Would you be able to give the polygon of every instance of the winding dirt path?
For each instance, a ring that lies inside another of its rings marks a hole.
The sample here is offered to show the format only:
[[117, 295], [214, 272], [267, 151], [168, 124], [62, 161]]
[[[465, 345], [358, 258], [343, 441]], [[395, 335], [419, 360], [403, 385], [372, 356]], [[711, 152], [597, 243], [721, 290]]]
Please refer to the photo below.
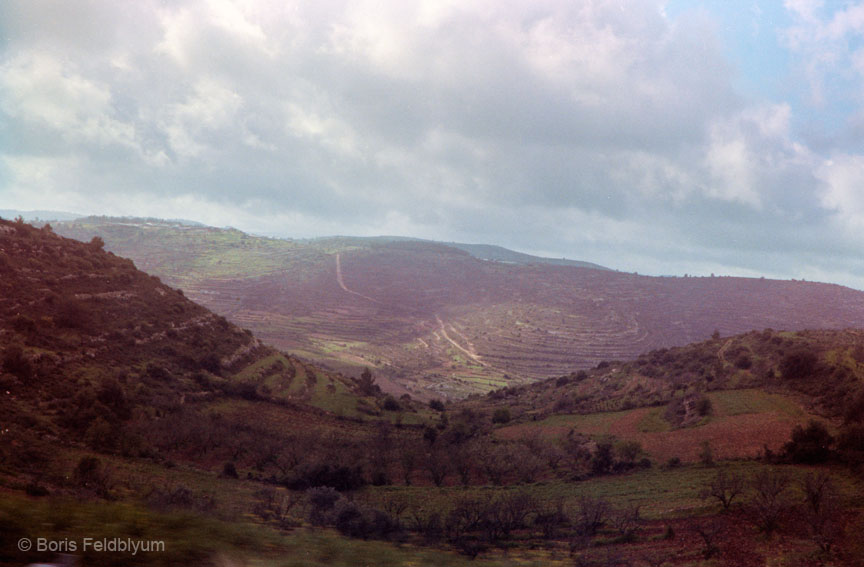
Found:
[[336, 255], [336, 278], [339, 285], [345, 292], [361, 297], [365, 299], [376, 303], [380, 303], [378, 300], [354, 291], [350, 289], [345, 285], [342, 272], [340, 255], [338, 252]]
[[436, 314], [436, 319], [440, 327], [440, 331], [442, 336], [455, 347], [481, 366], [487, 367], [489, 365], [479, 358], [479, 356], [463, 347], [449, 336], [446, 330], [445, 325], [441, 318]]
[[724, 343], [718, 350], [717, 355], [720, 362], [724, 364], [728, 362], [725, 357], [726, 351], [730, 347], [732, 343], [732, 338], [728, 338]]

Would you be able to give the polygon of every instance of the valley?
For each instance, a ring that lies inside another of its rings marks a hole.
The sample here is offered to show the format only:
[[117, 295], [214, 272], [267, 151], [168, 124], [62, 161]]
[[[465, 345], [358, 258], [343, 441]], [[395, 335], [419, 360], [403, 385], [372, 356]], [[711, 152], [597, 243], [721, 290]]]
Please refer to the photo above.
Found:
[[189, 297], [252, 331], [267, 344], [355, 376], [365, 367], [372, 368], [387, 390], [425, 400], [434, 397], [459, 398], [505, 386], [525, 383], [593, 367], [604, 360], [631, 359], [648, 350], [683, 345], [710, 337], [715, 330], [726, 336], [755, 329], [845, 328], [858, 326], [864, 318], [864, 293], [841, 286], [809, 282], [725, 277], [646, 277], [583, 264], [559, 265], [533, 257], [507, 256], [507, 261], [484, 260], [455, 245], [406, 239], [333, 237], [304, 241], [255, 237], [235, 230], [130, 219], [86, 218], [54, 225], [58, 233], [85, 241], [98, 235], [110, 250], [133, 259], [138, 266], [182, 289]]
[[[490, 369], [507, 363], [469, 323], [477, 312], [450, 298], [480, 297], [487, 314], [502, 309], [500, 297], [515, 290], [531, 305], [554, 303], [566, 285], [499, 282], [528, 272], [551, 277], [536, 266], [489, 265], [446, 247], [416, 252], [414, 242], [380, 250], [336, 248], [314, 253], [301, 246], [303, 269], [291, 280], [270, 265], [278, 255], [262, 255], [255, 278], [282, 277], [282, 301], [301, 301], [290, 287], [309, 279], [304, 293], [341, 301], [324, 311], [308, 303], [302, 325], [283, 315], [300, 338], [328, 313], [340, 323], [305, 338], [316, 348], [346, 353], [361, 365], [369, 337], [413, 340], [418, 351], [444, 350], [492, 391], [460, 400], [426, 402], [381, 391], [381, 364], [354, 379], [277, 349], [114, 254], [98, 236], [82, 243], [20, 222], [0, 221], [0, 436], [0, 564], [18, 566], [51, 558], [14, 546], [23, 537], [65, 538], [134, 536], [166, 541], [166, 554], [136, 557], [140, 565], [356, 565], [358, 561], [386, 565], [748, 565], [769, 563], [856, 565], [864, 550], [856, 535], [864, 525], [864, 330], [759, 330], [656, 349], [542, 379], [539, 374], [494, 382]], [[714, 294], [733, 298], [742, 285], [767, 285], [812, 314], [813, 286], [715, 278]], [[598, 276], [633, 295], [638, 276], [567, 267], [555, 277], [571, 284]], [[122, 554], [83, 553], [85, 565], [109, 566], [129, 562]], [[250, 307], [263, 314], [269, 297], [234, 297], [235, 316]], [[856, 305], [849, 289], [816, 286], [817, 292], [834, 291], [836, 305]], [[537, 312], [525, 307], [516, 329], [539, 328]], [[840, 310], [828, 305], [824, 321], [842, 321]], [[804, 497], [821, 486], [815, 509]], [[214, 270], [239, 270], [243, 259], [233, 266], [216, 263]], [[519, 299], [498, 316], [514, 317]], [[403, 282], [427, 281], [427, 287], [410, 289]], [[623, 328], [614, 316], [608, 315], [610, 330]], [[368, 322], [384, 312], [388, 325]], [[614, 313], [597, 300], [599, 313]]]

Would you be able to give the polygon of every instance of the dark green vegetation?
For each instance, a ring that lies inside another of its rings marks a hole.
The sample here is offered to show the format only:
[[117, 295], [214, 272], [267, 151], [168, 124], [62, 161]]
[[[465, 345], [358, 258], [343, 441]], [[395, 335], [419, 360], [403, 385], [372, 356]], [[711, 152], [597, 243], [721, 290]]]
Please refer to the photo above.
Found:
[[349, 565], [465, 564], [474, 555], [491, 564], [652, 565], [855, 564], [864, 554], [858, 535], [863, 527], [860, 468], [864, 451], [864, 335], [858, 331], [756, 332], [653, 352], [628, 362], [609, 362], [538, 384], [504, 388], [460, 402], [421, 404], [411, 398], [381, 394], [373, 371], [352, 380], [274, 350], [103, 249], [100, 240], [80, 244], [20, 223], [0, 222], [0, 337], [2, 341], [0, 416], [0, 562], [16, 565], [49, 557], [15, 549], [18, 537], [135, 537], [166, 540], [166, 554], [137, 556], [89, 555], [86, 564]]
[[864, 293], [835, 285], [742, 278], [654, 278], [562, 262], [535, 263], [540, 260], [481, 245], [446, 244], [397, 238], [357, 238], [337, 237], [303, 241], [257, 238], [237, 231], [133, 219], [90, 218], [57, 225], [58, 232], [86, 241], [99, 235], [108, 249], [132, 259], [145, 270], [184, 290], [189, 297], [250, 330], [267, 343], [356, 376], [365, 367], [372, 367], [382, 388], [398, 396], [408, 392], [416, 398], [443, 397], [452, 399], [590, 368], [603, 360], [630, 359], [653, 349], [683, 345], [708, 338], [717, 328], [724, 336], [769, 327], [790, 330], [813, 328], [843, 329], [864, 321]]

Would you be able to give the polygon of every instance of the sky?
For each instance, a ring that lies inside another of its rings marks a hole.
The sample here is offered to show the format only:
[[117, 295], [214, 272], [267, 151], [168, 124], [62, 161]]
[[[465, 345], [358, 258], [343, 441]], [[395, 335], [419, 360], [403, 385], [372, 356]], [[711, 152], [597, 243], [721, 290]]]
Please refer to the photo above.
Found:
[[801, 0], [415, 0], [286, 1], [174, 0], [6, 0], [0, 4], [0, 209], [72, 211], [87, 214], [181, 218], [275, 236], [394, 235], [501, 245], [529, 253], [590, 261], [623, 271], [657, 275], [745, 275], [832, 282], [864, 288], [864, 2]]

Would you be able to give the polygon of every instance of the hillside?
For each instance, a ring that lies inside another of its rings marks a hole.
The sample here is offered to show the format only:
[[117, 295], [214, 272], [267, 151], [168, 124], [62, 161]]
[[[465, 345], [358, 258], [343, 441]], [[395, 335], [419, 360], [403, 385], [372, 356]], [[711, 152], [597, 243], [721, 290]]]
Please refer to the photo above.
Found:
[[864, 421], [864, 330], [779, 332], [768, 329], [725, 338], [716, 338], [678, 348], [661, 349], [646, 353], [631, 361], [604, 362], [596, 368], [529, 385], [507, 388], [463, 402], [464, 407], [490, 415], [500, 408], [506, 408], [509, 424], [498, 432], [506, 439], [532, 432], [552, 437], [564, 436], [572, 429], [601, 437], [607, 435], [639, 441], [652, 456], [662, 462], [673, 457], [695, 461], [702, 443], [709, 443], [725, 458], [753, 457], [766, 449], [779, 451], [795, 427], [815, 418], [837, 425]]
[[[18, 566], [50, 559], [50, 555], [16, 545], [21, 538], [46, 537], [59, 541], [120, 537], [167, 541], [166, 553], [134, 556], [134, 564], [462, 565], [480, 554], [479, 565], [644, 564], [700, 565], [709, 552], [725, 565], [763, 564], [783, 557], [766, 539], [757, 480], [766, 477], [798, 488], [821, 474], [836, 514], [828, 519], [801, 506], [797, 488], [782, 491], [777, 500], [784, 515], [769, 525], [786, 556], [809, 557], [828, 542], [835, 565], [851, 564], [862, 548], [852, 535], [863, 526], [861, 481], [844, 466], [862, 462], [862, 367], [864, 338], [860, 332], [758, 332], [649, 353], [631, 362], [602, 363], [592, 370], [445, 405], [439, 402], [423, 407], [409, 399], [381, 396], [369, 377], [354, 382], [278, 352], [122, 259], [104, 251], [100, 239], [82, 244], [24, 224], [0, 221], [0, 365], [0, 493], [0, 564]], [[812, 418], [838, 432], [817, 453], [821, 460], [800, 464], [784, 442]], [[723, 510], [700, 495], [720, 477], [741, 483], [740, 503]], [[84, 565], [128, 564], [129, 554], [80, 553]], [[450, 264], [465, 255], [443, 246], [438, 253]], [[701, 542], [707, 525], [719, 539], [713, 548]], [[716, 462], [704, 462], [705, 442], [715, 451]]]
[[249, 329], [267, 343], [355, 375], [364, 365], [373, 367], [387, 390], [421, 397], [436, 395], [458, 397], [510, 384], [556, 376], [591, 367], [604, 360], [631, 359], [649, 350], [686, 344], [709, 337], [716, 330], [727, 335], [768, 327], [789, 330], [855, 327], [864, 321], [864, 293], [840, 286], [807, 282], [723, 277], [699, 278], [652, 277], [565, 265], [516, 263], [481, 260], [456, 246], [408, 239], [339, 237], [302, 241], [256, 238], [237, 231], [176, 224], [91, 218], [57, 225], [57, 232], [86, 241], [98, 234], [109, 249], [134, 259], [139, 265], [185, 291], [189, 297]]
[[[233, 444], [252, 434], [261, 442], [284, 443], [293, 429], [314, 426], [320, 435], [332, 430], [347, 430], [363, 435], [362, 417], [388, 416], [374, 387], [362, 393], [357, 382], [274, 350], [244, 330], [186, 298], [183, 293], [136, 269], [132, 262], [104, 251], [99, 238], [85, 244], [58, 236], [49, 228], [37, 229], [23, 223], [0, 221], [0, 412], [4, 441], [0, 454], [5, 460], [5, 473], [26, 473], [52, 453], [51, 446], [87, 448], [134, 457], [190, 460], [205, 468], [213, 466], [211, 449], [198, 447], [201, 435], [226, 435], [234, 429]], [[239, 465], [261, 457], [256, 451], [273, 450], [252, 445], [235, 454]], [[210, 442], [224, 458], [228, 439]], [[45, 447], [32, 463], [31, 448]], [[410, 402], [403, 401], [400, 409], [410, 409]]]

